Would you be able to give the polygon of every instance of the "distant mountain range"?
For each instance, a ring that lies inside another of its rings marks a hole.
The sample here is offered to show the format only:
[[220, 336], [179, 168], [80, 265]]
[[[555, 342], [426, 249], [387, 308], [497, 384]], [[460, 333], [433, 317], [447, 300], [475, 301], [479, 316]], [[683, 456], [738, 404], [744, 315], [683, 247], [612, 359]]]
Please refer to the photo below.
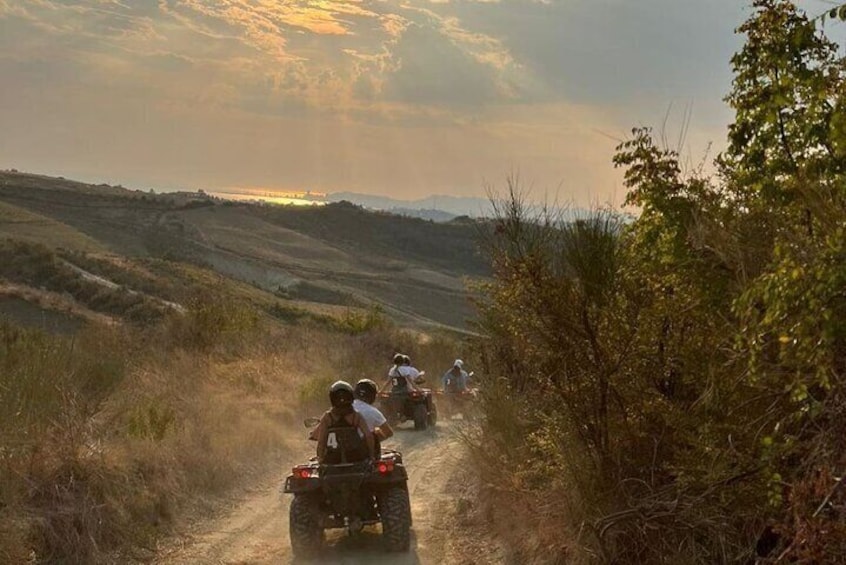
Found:
[[[440, 222], [447, 222], [461, 216], [478, 217], [490, 217], [494, 215], [493, 205], [489, 199], [477, 197], [460, 197], [445, 195], [433, 195], [419, 200], [402, 200], [385, 196], [364, 194], [351, 192], [328, 193], [321, 201], [334, 202], [346, 201], [368, 209], [384, 211], [399, 215], [414, 217]], [[566, 207], [558, 207], [563, 217], [572, 219], [584, 214], [586, 210], [578, 208], [570, 208]]]
[[349, 192], [328, 193], [326, 200], [332, 202], [347, 201], [370, 209], [388, 211], [396, 214], [430, 219], [437, 222], [448, 221], [458, 216], [468, 216], [472, 217], [489, 216], [493, 213], [490, 201], [486, 198], [470, 197], [459, 197], [444, 195], [435, 195], [416, 200], [402, 200], [384, 196], [372, 195]]

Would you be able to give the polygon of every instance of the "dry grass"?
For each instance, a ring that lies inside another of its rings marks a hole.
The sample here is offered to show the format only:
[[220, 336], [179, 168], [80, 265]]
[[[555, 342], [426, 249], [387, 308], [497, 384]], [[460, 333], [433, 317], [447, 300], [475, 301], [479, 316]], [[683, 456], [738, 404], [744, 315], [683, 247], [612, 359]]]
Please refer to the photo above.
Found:
[[0, 386], [4, 392], [0, 403], [0, 562], [15, 562], [32, 557], [41, 562], [103, 562], [150, 557], [156, 540], [199, 510], [209, 510], [211, 501], [279, 464], [291, 438], [301, 432], [301, 418], [325, 408], [327, 384], [337, 379], [380, 378], [394, 350], [421, 351], [421, 358], [433, 358], [449, 337], [429, 337], [398, 331], [383, 323], [348, 331], [339, 326], [312, 323], [284, 326], [269, 322], [243, 303], [219, 298], [194, 301], [185, 315], [173, 315], [154, 327], [94, 326], [74, 337], [50, 336], [5, 325], [0, 328]]
[[164, 326], [140, 332], [123, 328], [106, 331], [94, 328], [74, 338], [55, 337], [4, 326], [0, 332], [3, 354], [2, 435], [0, 439], [2, 509], [0, 516], [0, 555], [5, 563], [30, 554], [45, 562], [101, 562], [148, 547], [194, 504], [225, 492], [244, 477], [262, 471], [284, 451], [294, 409], [291, 395], [286, 393], [307, 370], [291, 372], [278, 355], [268, 354], [274, 337], [285, 331], [277, 328], [260, 335], [257, 328], [240, 328], [240, 340], [218, 333], [219, 342], [175, 342], [185, 326]]
[[81, 232], [67, 225], [53, 219], [4, 202], [0, 201], [0, 238], [9, 237], [78, 251], [93, 252], [104, 251], [103, 245]]
[[77, 302], [67, 294], [62, 294], [15, 283], [6, 282], [0, 278], [0, 300], [4, 297], [18, 298], [36, 306], [42, 310], [63, 313], [95, 323], [109, 325], [116, 323], [114, 318], [94, 311]]

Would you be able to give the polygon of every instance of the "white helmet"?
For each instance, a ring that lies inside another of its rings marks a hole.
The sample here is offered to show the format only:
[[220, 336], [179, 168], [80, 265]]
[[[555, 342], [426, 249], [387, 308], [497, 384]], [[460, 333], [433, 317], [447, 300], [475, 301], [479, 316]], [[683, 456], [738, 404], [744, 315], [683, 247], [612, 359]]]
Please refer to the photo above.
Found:
[[460, 359], [456, 359], [454, 363], [454, 367], [458, 367], [459, 369], [463, 368], [463, 361]]

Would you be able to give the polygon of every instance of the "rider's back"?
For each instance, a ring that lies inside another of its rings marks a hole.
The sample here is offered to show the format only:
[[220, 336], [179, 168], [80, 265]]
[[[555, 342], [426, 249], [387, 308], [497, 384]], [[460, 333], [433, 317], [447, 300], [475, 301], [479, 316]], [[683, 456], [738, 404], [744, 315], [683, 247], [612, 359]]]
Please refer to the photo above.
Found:
[[407, 393], [412, 387], [409, 382], [409, 380], [414, 378], [420, 374], [414, 367], [399, 365], [401, 366], [394, 365], [389, 371], [388, 375], [391, 380], [391, 392], [396, 393]]
[[358, 419], [362, 417], [355, 412], [341, 416], [335, 415], [331, 409], [326, 414], [329, 419], [327, 433], [326, 452], [322, 462], [329, 464], [353, 463], [362, 461], [368, 458], [368, 450], [366, 440], [359, 434], [359, 424]]

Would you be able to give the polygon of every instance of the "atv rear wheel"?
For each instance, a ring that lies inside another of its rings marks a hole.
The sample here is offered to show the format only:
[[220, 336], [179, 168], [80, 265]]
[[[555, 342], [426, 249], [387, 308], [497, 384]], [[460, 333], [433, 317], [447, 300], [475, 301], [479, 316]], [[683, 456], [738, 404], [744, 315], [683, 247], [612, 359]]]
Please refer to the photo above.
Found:
[[292, 550], [295, 556], [302, 557], [313, 556], [319, 552], [323, 544], [324, 538], [324, 532], [321, 518], [320, 501], [316, 496], [308, 494], [295, 495], [291, 503], [289, 513], [289, 531]]
[[431, 409], [428, 414], [428, 425], [431, 427], [435, 427], [437, 421], [438, 415], [436, 407], [433, 405]]
[[409, 497], [406, 489], [398, 486], [387, 490], [378, 496], [378, 502], [382, 525], [382, 537], [387, 551], [408, 551], [410, 544], [411, 513]]
[[423, 404], [416, 404], [413, 409], [414, 424], [415, 430], [424, 430], [427, 428], [428, 420], [428, 415], [426, 406]]

